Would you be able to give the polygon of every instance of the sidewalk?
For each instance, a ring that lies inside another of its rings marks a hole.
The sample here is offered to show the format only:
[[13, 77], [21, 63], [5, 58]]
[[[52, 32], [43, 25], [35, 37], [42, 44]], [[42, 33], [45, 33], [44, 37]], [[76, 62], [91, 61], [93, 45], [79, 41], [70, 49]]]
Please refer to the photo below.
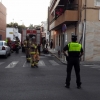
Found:
[[[64, 64], [67, 64], [67, 62], [64, 55], [63, 54], [62, 52], [60, 58], [58, 55], [58, 51], [56, 49], [52, 49], [48, 48], [50, 54], [51, 53], [52, 54], [59, 60]], [[80, 64], [83, 65], [100, 65], [100, 61], [81, 61]]]
[[58, 51], [56, 49], [52, 49], [48, 48], [49, 52], [50, 53], [56, 57], [58, 59], [64, 64], [67, 64], [67, 62], [64, 55], [63, 54], [62, 52], [59, 58]]

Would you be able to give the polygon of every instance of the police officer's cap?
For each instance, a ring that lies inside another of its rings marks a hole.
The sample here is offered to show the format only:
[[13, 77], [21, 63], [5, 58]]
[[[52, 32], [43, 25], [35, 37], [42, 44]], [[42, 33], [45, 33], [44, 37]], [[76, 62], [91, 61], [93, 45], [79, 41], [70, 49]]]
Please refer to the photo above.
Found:
[[72, 34], [72, 39], [77, 39], [77, 35]]

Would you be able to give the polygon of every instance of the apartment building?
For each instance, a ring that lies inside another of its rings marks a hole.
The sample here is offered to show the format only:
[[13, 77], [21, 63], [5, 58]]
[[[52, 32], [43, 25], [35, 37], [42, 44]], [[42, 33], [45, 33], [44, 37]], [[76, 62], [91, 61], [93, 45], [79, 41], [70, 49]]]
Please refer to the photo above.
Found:
[[88, 61], [99, 61], [100, 59], [100, 0], [51, 0], [51, 1], [48, 12], [48, 19], [49, 29], [48, 29], [51, 33], [51, 37], [54, 41], [55, 47], [56, 49], [62, 51], [62, 49], [67, 43], [71, 41], [71, 34], [77, 34], [78, 38], [78, 41], [83, 44], [84, 53], [83, 60]]
[[0, 40], [5, 40], [6, 38], [6, 8], [0, 1]]

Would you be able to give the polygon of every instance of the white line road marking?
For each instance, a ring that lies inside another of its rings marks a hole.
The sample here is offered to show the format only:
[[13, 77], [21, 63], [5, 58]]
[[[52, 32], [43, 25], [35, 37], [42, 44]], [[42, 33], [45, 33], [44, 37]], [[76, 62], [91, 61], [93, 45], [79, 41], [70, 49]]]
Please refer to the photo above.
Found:
[[100, 66], [96, 65], [96, 66], [90, 68], [100, 68]]
[[[40, 58], [47, 58], [44, 56], [40, 56]], [[20, 56], [24, 58], [27, 56]]]
[[95, 66], [93, 65], [82, 65], [87, 67], [88, 66]]
[[24, 68], [26, 64], [26, 60], [23, 65]]
[[23, 57], [27, 57], [25, 56], [20, 56]]
[[49, 62], [53, 65], [60, 65], [58, 63], [53, 60], [49, 60]]
[[47, 58], [44, 56], [40, 56], [40, 58]]
[[100, 66], [98, 65], [84, 65], [84, 66], [92, 68], [97, 68], [99, 71], [100, 69], [99, 70]]
[[6, 62], [0, 62], [0, 66], [1, 65]]
[[38, 66], [46, 66], [44, 62], [41, 60], [38, 62]]
[[51, 56], [51, 54], [46, 54], [48, 55], [44, 55], [47, 56]]
[[18, 62], [19, 61], [15, 61], [11, 62], [7, 67], [4, 68], [14, 68], [15, 66]]

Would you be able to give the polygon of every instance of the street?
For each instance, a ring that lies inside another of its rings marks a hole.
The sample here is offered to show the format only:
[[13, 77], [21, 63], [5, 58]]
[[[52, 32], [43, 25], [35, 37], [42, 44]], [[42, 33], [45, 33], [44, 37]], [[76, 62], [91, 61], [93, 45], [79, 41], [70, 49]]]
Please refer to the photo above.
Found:
[[90, 65], [91, 66], [85, 65], [81, 65], [81, 73], [82, 87], [81, 89], [77, 89], [76, 86], [76, 79], [74, 70], [72, 70], [72, 76], [70, 89], [64, 88], [66, 76], [66, 65], [63, 64], [56, 58], [51, 54], [46, 55], [42, 54], [41, 53], [40, 60], [38, 66], [40, 67], [36, 68], [31, 68], [29, 63], [26, 62], [25, 54], [20, 51], [19, 54], [13, 53], [7, 59], [0, 57], [0, 100], [100, 100], [100, 68], [98, 64], [98, 66], [94, 66]]

